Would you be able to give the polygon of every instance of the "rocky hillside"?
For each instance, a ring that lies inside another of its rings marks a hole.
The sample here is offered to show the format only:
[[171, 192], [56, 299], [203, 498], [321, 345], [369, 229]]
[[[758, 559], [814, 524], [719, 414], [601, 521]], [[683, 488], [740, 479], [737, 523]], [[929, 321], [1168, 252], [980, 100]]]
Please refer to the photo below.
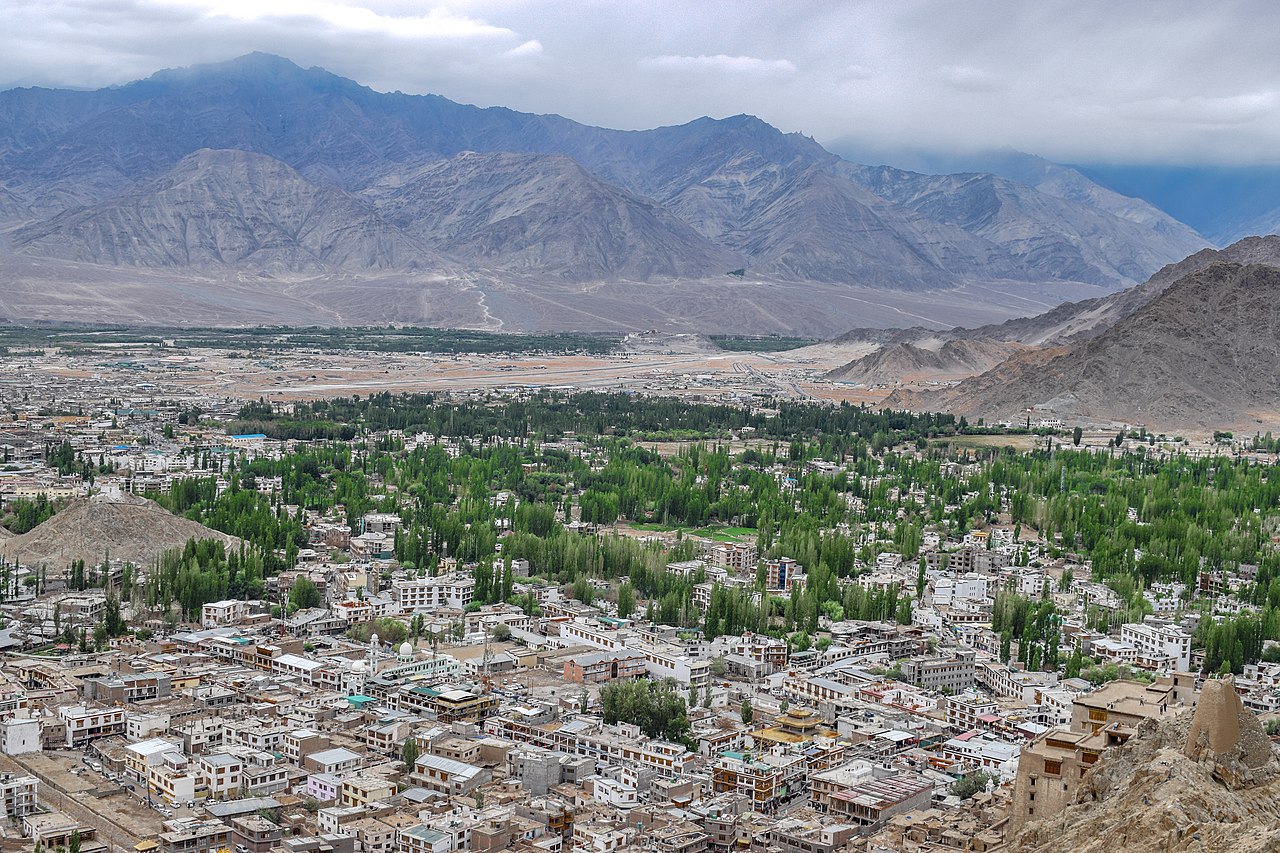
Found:
[[1146, 722], [1128, 743], [1108, 751], [1083, 779], [1075, 802], [1064, 814], [1029, 824], [1018, 837], [1009, 840], [1008, 853], [1115, 853], [1269, 853], [1280, 848], [1280, 759], [1255, 716], [1243, 707], [1231, 681], [1208, 680], [1195, 711], [1161, 724]]
[[1186, 275], [1217, 263], [1261, 264], [1280, 266], [1280, 236], [1270, 235], [1243, 239], [1222, 249], [1202, 249], [1177, 262], [1162, 267], [1141, 285], [1094, 299], [1064, 303], [1040, 314], [1012, 319], [1002, 323], [968, 328], [959, 327], [943, 330], [916, 326], [898, 329], [856, 328], [836, 337], [832, 343], [871, 343], [881, 345], [904, 343], [929, 346], [948, 340], [978, 340], [1011, 341], [1034, 346], [1057, 345], [1097, 335], [1150, 302], [1172, 284]]
[[567, 157], [555, 155], [464, 152], [450, 159], [433, 162], [411, 172], [384, 177], [363, 193], [389, 222], [418, 241], [472, 267], [530, 271], [568, 280], [620, 277], [632, 279], [699, 277], [722, 274], [745, 264], [745, 257], [710, 241], [660, 205], [605, 182]]
[[1260, 264], [1217, 263], [1177, 279], [1154, 299], [1094, 337], [1054, 350], [1037, 351], [1035, 358], [1017, 357], [945, 391], [899, 395], [886, 402], [928, 409], [943, 409], [967, 415], [1017, 419], [1031, 407], [1073, 420], [1118, 421], [1156, 426], [1257, 427], [1280, 423], [1280, 314], [1280, 267]]
[[1117, 212], [1110, 194], [1078, 192], [1069, 198], [989, 174], [924, 175], [883, 167], [845, 167], [845, 173], [883, 198], [940, 222], [955, 225], [996, 244], [1028, 266], [1051, 273], [1053, 277], [1102, 284], [1141, 281], [1170, 257], [1181, 257], [1205, 244], [1191, 229], [1156, 212], [1137, 219], [1127, 218], [1132, 209]]
[[305, 272], [441, 266], [440, 258], [382, 219], [372, 206], [336, 188], [314, 185], [284, 163], [267, 156], [239, 151], [202, 150], [185, 157], [172, 170], [118, 199], [74, 211], [16, 230], [9, 239], [16, 250], [24, 254], [100, 264], [207, 271], [216, 268], [258, 272]]
[[893, 343], [826, 373], [826, 378], [846, 382], [871, 385], [880, 384], [899, 384], [913, 382], [955, 380], [983, 373], [1024, 348], [1018, 344], [1000, 341], [956, 339], [918, 345], [914, 343]]
[[59, 569], [78, 559], [90, 564], [98, 563], [107, 556], [147, 566], [167, 550], [183, 547], [190, 539], [216, 539], [234, 547], [240, 546], [240, 540], [171, 513], [153, 502], [136, 496], [99, 494], [75, 500], [54, 516], [22, 535], [0, 540], [0, 557], [30, 565], [44, 565]]
[[[441, 322], [474, 315], [495, 328], [548, 323], [556, 312], [538, 306], [568, 303], [595, 328], [634, 328], [628, 299], [645, 302], [670, 330], [721, 332], [688, 307], [696, 298], [755, 319], [756, 331], [817, 332], [902, 321], [951, 325], [956, 317], [1015, 317], [1071, 297], [1098, 296], [1132, 284], [1206, 242], [1142, 202], [1102, 190], [1081, 177], [1031, 185], [989, 175], [925, 176], [856, 167], [801, 134], [784, 133], [753, 117], [703, 118], [677, 126], [626, 132], [586, 126], [567, 119], [457, 104], [441, 97], [380, 93], [317, 68], [303, 69], [279, 57], [256, 54], [228, 62], [169, 71], [123, 86], [88, 93], [25, 89], [0, 93], [0, 268], [18, 294], [6, 311], [30, 311], [50, 277], [109, 300], [113, 292], [133, 302], [118, 309], [122, 317], [152, 306], [158, 314], [224, 324], [244, 298], [273, 299], [282, 287], [244, 293], [235, 285], [264, 277], [282, 283], [307, 314], [356, 315], [341, 291], [381, 278], [381, 295], [357, 300], [361, 321]], [[195, 284], [235, 291], [213, 313], [192, 310]], [[128, 289], [113, 286], [119, 269], [165, 271], [159, 278], [141, 277]], [[284, 309], [277, 302], [237, 309], [252, 319]], [[903, 296], [931, 295], [904, 311]], [[743, 292], [750, 301], [744, 313], [733, 302]], [[659, 286], [638, 296], [634, 283]]]

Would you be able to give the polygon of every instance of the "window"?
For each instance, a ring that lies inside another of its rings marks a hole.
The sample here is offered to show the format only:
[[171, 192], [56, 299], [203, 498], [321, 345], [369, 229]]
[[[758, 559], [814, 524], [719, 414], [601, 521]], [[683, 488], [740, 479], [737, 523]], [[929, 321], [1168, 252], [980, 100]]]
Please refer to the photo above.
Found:
[[1044, 771], [1046, 775], [1061, 776], [1061, 760], [1056, 760], [1046, 759], [1044, 766]]

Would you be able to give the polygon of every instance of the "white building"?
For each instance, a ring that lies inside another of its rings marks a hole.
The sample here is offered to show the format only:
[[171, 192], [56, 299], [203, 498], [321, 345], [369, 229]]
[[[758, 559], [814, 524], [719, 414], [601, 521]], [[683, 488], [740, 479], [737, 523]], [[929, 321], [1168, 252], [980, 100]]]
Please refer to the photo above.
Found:
[[0, 752], [6, 755], [14, 756], [41, 752], [42, 747], [41, 742], [39, 721], [34, 719], [7, 719], [0, 722]]
[[67, 747], [79, 746], [93, 739], [104, 736], [124, 733], [126, 725], [126, 717], [124, 708], [90, 708], [83, 705], [65, 706], [58, 709], [59, 716], [65, 723], [65, 740]]
[[473, 601], [475, 582], [473, 578], [458, 574], [451, 574], [410, 580], [393, 582], [393, 595], [403, 612], [429, 611], [446, 607], [458, 609], [463, 609]]
[[1133, 646], [1136, 650], [1135, 664], [1146, 669], [1186, 672], [1190, 670], [1191, 644], [1192, 638], [1190, 634], [1178, 627], [1161, 620], [1149, 618], [1141, 624], [1126, 624], [1121, 627], [1120, 640]]
[[12, 818], [24, 817], [34, 811], [37, 804], [38, 780], [32, 775], [13, 776], [5, 773], [0, 779], [0, 805], [5, 816]]
[[224, 600], [205, 604], [202, 608], [202, 626], [208, 628], [236, 624], [248, 615], [248, 606], [247, 602], [236, 600]]

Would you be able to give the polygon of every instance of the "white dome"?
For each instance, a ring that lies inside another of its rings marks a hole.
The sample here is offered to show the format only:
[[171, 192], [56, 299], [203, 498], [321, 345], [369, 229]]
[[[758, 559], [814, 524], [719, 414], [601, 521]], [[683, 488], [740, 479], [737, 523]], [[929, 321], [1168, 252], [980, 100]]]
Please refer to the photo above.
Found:
[[371, 645], [377, 646], [379, 643], [379, 637], [377, 633], [372, 633], [370, 639]]
[[351, 668], [353, 672], [358, 673], [364, 673], [367, 669], [367, 665], [365, 661], [355, 661]]
[[409, 641], [404, 641], [399, 648], [399, 655], [402, 657], [411, 657], [414, 652], [413, 646]]

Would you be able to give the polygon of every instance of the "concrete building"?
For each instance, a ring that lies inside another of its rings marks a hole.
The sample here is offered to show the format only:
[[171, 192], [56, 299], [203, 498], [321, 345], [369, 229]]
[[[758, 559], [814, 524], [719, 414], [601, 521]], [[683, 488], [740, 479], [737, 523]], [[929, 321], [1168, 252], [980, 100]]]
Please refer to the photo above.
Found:
[[408, 613], [421, 611], [428, 612], [444, 608], [465, 609], [472, 601], [474, 597], [475, 582], [473, 577], [459, 574], [449, 574], [412, 580], [397, 581], [392, 584], [392, 595], [402, 611]]
[[1181, 628], [1164, 620], [1149, 617], [1142, 624], [1122, 624], [1119, 641], [1131, 645], [1136, 651], [1134, 664], [1144, 669], [1177, 672], [1186, 672], [1191, 669], [1191, 650], [1192, 636]]
[[565, 680], [574, 683], [601, 683], [621, 679], [643, 677], [647, 671], [644, 656], [638, 652], [627, 650], [616, 650], [584, 655], [576, 655], [564, 661], [563, 674]]
[[58, 713], [65, 725], [65, 741], [68, 748], [82, 746], [92, 740], [110, 735], [124, 733], [126, 725], [126, 717], [124, 708], [92, 708], [82, 705], [65, 706], [58, 709]]
[[738, 793], [748, 798], [754, 811], [768, 814], [773, 812], [807, 792], [804, 755], [781, 755], [769, 753], [750, 755], [739, 752], [724, 752], [716, 761], [712, 770], [712, 788], [715, 793]]
[[754, 544], [730, 543], [719, 543], [711, 548], [708, 552], [708, 560], [710, 564], [737, 573], [749, 571], [754, 572], [758, 561], [758, 550]]
[[248, 615], [248, 603], [240, 600], [229, 599], [203, 604], [201, 624], [206, 628], [237, 624]]
[[942, 656], [914, 656], [901, 662], [901, 668], [904, 680], [918, 687], [957, 694], [969, 689], [974, 685], [976, 666], [976, 653], [970, 649], [960, 649], [950, 655]]
[[15, 821], [30, 814], [36, 809], [38, 800], [38, 780], [32, 775], [23, 775], [1, 774], [0, 779], [0, 805], [3, 815]]
[[33, 719], [12, 718], [0, 721], [0, 752], [6, 755], [16, 756], [40, 752], [42, 750], [40, 721]]
[[215, 853], [232, 848], [231, 831], [227, 825], [215, 820], [192, 819], [164, 821], [164, 830], [157, 838], [160, 844], [159, 853]]
[[491, 776], [490, 771], [477, 766], [428, 754], [418, 757], [411, 777], [419, 784], [427, 789], [453, 795], [466, 794], [488, 781]]

